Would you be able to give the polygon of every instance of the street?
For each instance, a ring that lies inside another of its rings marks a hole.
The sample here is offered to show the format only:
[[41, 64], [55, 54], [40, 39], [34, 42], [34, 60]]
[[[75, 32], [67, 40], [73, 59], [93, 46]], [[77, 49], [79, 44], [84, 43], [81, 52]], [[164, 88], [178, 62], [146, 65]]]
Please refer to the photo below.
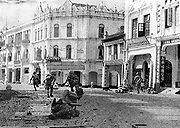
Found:
[[[147, 94], [138, 94], [134, 93], [130, 94], [124, 94], [116, 93], [113, 91], [103, 91], [102, 89], [98, 89], [84, 88], [85, 93], [83, 98], [78, 102], [83, 105], [76, 108], [80, 111], [80, 116], [75, 118], [66, 120], [64, 119], [49, 120], [47, 116], [49, 115], [50, 109], [50, 104], [53, 98], [49, 99], [46, 98], [45, 90], [40, 90], [36, 92], [32, 91], [25, 92], [33, 98], [23, 98], [19, 99], [13, 98], [8, 101], [1, 101], [0, 112], [0, 126], [9, 127], [34, 127], [57, 126], [62, 126], [66, 127], [75, 126], [90, 128], [132, 128], [133, 125], [143, 125], [138, 128], [180, 128], [180, 107], [179, 103], [180, 99], [180, 96], [176, 95]], [[61, 88], [63, 89], [53, 91], [56, 98], [60, 98], [63, 90], [68, 88]], [[21, 114], [27, 112], [27, 110], [32, 112], [32, 115]]]

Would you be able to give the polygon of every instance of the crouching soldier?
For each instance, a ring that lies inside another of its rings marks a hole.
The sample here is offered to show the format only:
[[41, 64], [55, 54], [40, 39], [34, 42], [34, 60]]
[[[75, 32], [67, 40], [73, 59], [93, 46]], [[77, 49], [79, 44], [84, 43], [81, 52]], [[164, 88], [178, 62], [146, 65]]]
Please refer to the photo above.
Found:
[[80, 98], [81, 98], [84, 93], [82, 88], [79, 87], [79, 85], [76, 85], [75, 88], [75, 92], [70, 91], [68, 90], [64, 90], [62, 97], [62, 99], [61, 99], [56, 102], [56, 99], [54, 99], [52, 104], [51, 111], [52, 114], [50, 115], [49, 116], [50, 119], [55, 119], [59, 118], [64, 119], [71, 119], [71, 118], [79, 116], [80, 113], [79, 110], [76, 110], [76, 106], [81, 106], [81, 105], [77, 103]]

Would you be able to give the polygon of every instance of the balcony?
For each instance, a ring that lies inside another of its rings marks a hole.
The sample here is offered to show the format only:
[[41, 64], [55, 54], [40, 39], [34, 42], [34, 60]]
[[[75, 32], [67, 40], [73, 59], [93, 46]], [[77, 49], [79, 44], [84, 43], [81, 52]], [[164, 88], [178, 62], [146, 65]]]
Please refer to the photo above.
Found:
[[150, 40], [149, 42], [150, 38], [145, 37], [147, 36], [141, 36], [143, 37], [139, 37], [137, 38], [131, 39], [127, 41], [129, 49], [130, 48], [137, 47], [146, 46], [150, 45]]
[[61, 58], [59, 57], [48, 57], [44, 60], [46, 60], [46, 62], [51, 62], [49, 63], [54, 62], [61, 62]]

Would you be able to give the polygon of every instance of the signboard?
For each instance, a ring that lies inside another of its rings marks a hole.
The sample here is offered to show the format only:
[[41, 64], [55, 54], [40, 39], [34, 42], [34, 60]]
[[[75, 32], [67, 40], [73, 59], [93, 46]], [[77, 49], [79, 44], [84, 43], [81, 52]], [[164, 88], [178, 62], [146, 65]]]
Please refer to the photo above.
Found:
[[180, 42], [180, 38], [174, 38], [176, 39], [171, 39], [162, 41], [163, 45], [166, 44], [171, 44], [175, 43]]

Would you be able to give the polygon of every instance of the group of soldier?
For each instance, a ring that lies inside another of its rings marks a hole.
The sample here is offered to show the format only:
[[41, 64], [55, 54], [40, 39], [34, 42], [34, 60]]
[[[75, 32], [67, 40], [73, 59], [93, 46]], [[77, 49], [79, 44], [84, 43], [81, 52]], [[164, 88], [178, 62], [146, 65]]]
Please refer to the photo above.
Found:
[[[69, 118], [67, 119], [74, 117], [79, 116], [79, 111], [75, 109], [78, 104], [78, 100], [82, 97], [84, 93], [82, 88], [81, 87], [80, 88], [81, 84], [77, 75], [72, 71], [70, 71], [68, 76], [66, 80], [61, 86], [65, 86], [65, 84], [69, 83], [70, 90], [64, 90], [64, 91], [61, 98], [60, 98], [57, 102], [55, 97], [54, 99], [51, 106], [51, 115], [49, 115], [50, 120], [51, 119], [62, 118]], [[52, 74], [48, 74], [43, 82], [45, 88], [47, 92], [47, 96], [48, 98], [53, 97], [53, 85], [54, 85], [56, 80], [54, 75]], [[30, 82], [32, 81], [35, 91], [37, 91], [36, 87], [38, 87], [39, 81], [39, 80], [38, 76], [36, 72], [34, 72], [30, 80]]]

